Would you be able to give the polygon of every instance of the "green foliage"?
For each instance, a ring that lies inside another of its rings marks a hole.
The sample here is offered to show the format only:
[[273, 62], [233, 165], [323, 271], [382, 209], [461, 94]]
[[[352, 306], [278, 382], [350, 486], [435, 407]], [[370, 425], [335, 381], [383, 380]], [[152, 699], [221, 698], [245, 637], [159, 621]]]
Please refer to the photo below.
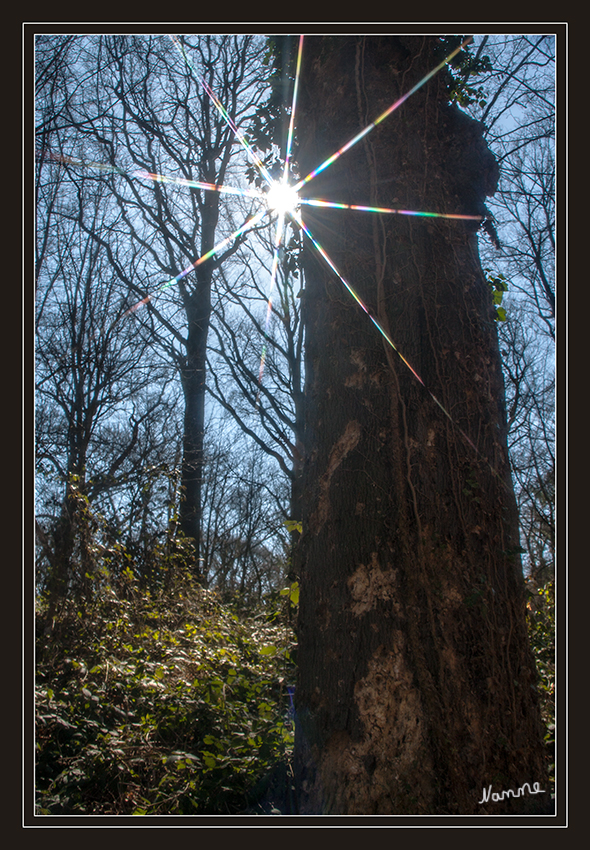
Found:
[[188, 574], [177, 567], [166, 585], [155, 593], [141, 588], [130, 563], [128, 572], [112, 583], [102, 582], [101, 592], [89, 600], [71, 598], [62, 600], [56, 611], [40, 598], [37, 611], [36, 746], [37, 813], [42, 814], [220, 814], [263, 811], [260, 786], [279, 764], [288, 782], [293, 741], [288, 686], [294, 679], [292, 655], [294, 640], [283, 605], [267, 604], [240, 617], [229, 607], [221, 604], [213, 592], [195, 585]]
[[[450, 68], [449, 97], [450, 101], [456, 103], [463, 108], [476, 103], [483, 109], [487, 105], [485, 91], [483, 86], [476, 87], [469, 84], [469, 77], [491, 72], [492, 66], [489, 56], [472, 56], [468, 44], [449, 63]], [[441, 55], [448, 55], [466, 40], [467, 36], [449, 36], [441, 39]]]
[[[267, 42], [268, 49], [264, 61], [269, 70], [268, 80], [269, 95], [265, 102], [258, 108], [249, 128], [249, 139], [259, 154], [264, 164], [274, 178], [278, 178], [282, 172], [283, 165], [274, 148], [278, 147], [283, 155], [289, 121], [297, 53], [297, 38], [293, 36], [276, 35], [268, 37]], [[265, 183], [257, 168], [249, 166], [246, 171], [248, 180], [261, 188]]]
[[294, 607], [298, 606], [299, 600], [299, 584], [297, 581], [292, 583], [289, 587], [285, 588], [280, 591], [280, 596], [288, 596], [291, 604]]
[[501, 322], [506, 321], [507, 315], [505, 308], [501, 306], [505, 292], [508, 291], [508, 284], [502, 273], [495, 274], [488, 269], [484, 269], [487, 282], [492, 292], [492, 296], [495, 314], [494, 319]]
[[545, 742], [550, 763], [550, 777], [554, 783], [555, 716], [555, 583], [551, 581], [545, 585], [530, 591], [527, 606], [527, 618], [530, 644], [536, 661], [542, 718], [545, 726]]

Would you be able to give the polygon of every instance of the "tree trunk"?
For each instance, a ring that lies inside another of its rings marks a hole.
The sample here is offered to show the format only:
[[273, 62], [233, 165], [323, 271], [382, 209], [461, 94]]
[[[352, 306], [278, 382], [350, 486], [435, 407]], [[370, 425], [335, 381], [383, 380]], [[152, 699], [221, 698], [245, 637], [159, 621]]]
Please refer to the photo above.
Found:
[[181, 375], [185, 407], [183, 433], [183, 453], [181, 483], [180, 524], [184, 535], [193, 541], [193, 573], [200, 578], [200, 549], [204, 452], [206, 369], [206, 350], [210, 310], [210, 277], [207, 285], [200, 285], [187, 299], [186, 311], [188, 323], [187, 346]]
[[[424, 382], [420, 383], [312, 247], [306, 255], [306, 401], [303, 532], [297, 555], [300, 584], [296, 754], [300, 814], [489, 814], [546, 812], [550, 803], [535, 689], [535, 673], [526, 633], [523, 579], [518, 551], [518, 522], [507, 457], [503, 382], [491, 296], [478, 257], [476, 222], [302, 207], [306, 224]], [[349, 203], [446, 213], [483, 214], [485, 195], [494, 192], [498, 166], [482, 140], [481, 127], [448, 104], [443, 71], [306, 187], [305, 195]], [[307, 39], [298, 115], [299, 165], [304, 176], [359, 132], [442, 60], [435, 56], [436, 37], [343, 37]], [[499, 800], [500, 793], [536, 782], [546, 792]], [[497, 799], [479, 802], [490, 785]]]
[[[207, 345], [211, 313], [212, 258], [196, 269], [196, 286], [192, 292], [184, 291], [184, 303], [188, 327], [185, 356], [181, 374], [185, 408], [183, 434], [183, 455], [181, 480], [180, 525], [184, 535], [194, 543], [192, 570], [197, 579], [202, 578], [200, 554], [201, 548], [202, 493], [203, 485], [205, 420]], [[215, 243], [215, 235], [219, 214], [219, 198], [210, 192], [211, 197], [207, 197], [203, 207], [201, 223], [202, 227], [200, 252], [202, 256], [211, 250]], [[212, 181], [216, 180], [213, 172]]]

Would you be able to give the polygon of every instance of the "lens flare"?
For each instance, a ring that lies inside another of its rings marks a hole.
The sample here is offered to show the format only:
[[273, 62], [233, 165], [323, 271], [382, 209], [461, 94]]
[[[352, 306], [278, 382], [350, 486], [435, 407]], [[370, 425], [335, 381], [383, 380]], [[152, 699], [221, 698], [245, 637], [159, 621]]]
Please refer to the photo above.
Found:
[[[281, 182], [273, 181], [262, 163], [243, 137], [232, 120], [204, 80], [196, 76], [220, 113], [235, 133], [269, 186], [265, 199], [270, 212], [277, 215], [272, 268], [263, 345], [259, 373], [258, 403], [267, 350], [268, 331], [272, 309], [272, 297], [278, 269], [279, 252], [284, 236], [285, 220], [287, 216], [295, 221], [333, 272], [339, 279], [385, 340], [428, 393], [447, 418], [452, 422], [471, 447], [479, 456], [479, 451], [469, 437], [456, 424], [449, 413], [437, 398], [426, 386], [420, 376], [399, 350], [383, 326], [373, 315], [302, 220], [299, 210], [301, 205], [342, 209], [380, 214], [394, 214], [423, 217], [463, 220], [481, 220], [483, 216], [453, 213], [441, 213], [339, 203], [320, 199], [299, 199], [299, 191], [355, 145], [397, 109], [456, 56], [472, 40], [470, 36], [398, 100], [315, 169], [293, 186], [288, 181], [295, 122], [295, 115], [304, 37], [300, 35], [296, 71], [283, 176]], [[196, 72], [184, 49], [176, 37], [170, 36], [193, 71]], [[205, 260], [209, 255], [205, 255], [195, 265]]]
[[397, 109], [412, 95], [418, 90], [447, 64], [468, 44], [473, 40], [470, 36], [458, 47], [453, 51], [438, 65], [427, 74], [412, 88], [405, 94], [397, 100], [376, 119], [362, 130], [325, 161], [296, 184], [295, 190], [298, 191], [316, 176], [323, 171], [366, 136], [370, 132]]
[[140, 179], [150, 180], [154, 182], [172, 184], [190, 188], [194, 188], [222, 194], [230, 194], [238, 196], [255, 198], [259, 199], [263, 198], [263, 193], [255, 189], [250, 188], [246, 189], [233, 187], [225, 185], [208, 183], [187, 178], [174, 177], [150, 172], [141, 169], [129, 173], [129, 176]]
[[466, 220], [482, 220], [484, 216], [478, 215], [450, 214], [399, 209], [368, 206], [354, 205], [317, 199], [300, 199], [299, 203], [305, 205], [326, 208], [348, 209], [356, 211], [369, 212], [380, 214], [394, 214], [425, 217]]
[[[272, 311], [272, 297], [277, 277], [280, 252], [284, 239], [287, 218], [293, 220], [382, 336], [478, 456], [482, 455], [467, 434], [459, 427], [445, 407], [425, 384], [419, 374], [399, 350], [388, 332], [368, 308], [303, 221], [299, 210], [302, 205], [324, 208], [345, 209], [357, 212], [387, 215], [392, 214], [441, 219], [481, 221], [484, 216], [454, 213], [443, 213], [343, 203], [321, 199], [299, 198], [299, 191], [360, 141], [381, 123], [453, 59], [472, 39], [468, 38], [408, 91], [393, 103], [380, 115], [306, 176], [293, 185], [289, 180], [294, 137], [297, 99], [301, 70], [304, 35], [299, 38], [293, 94], [282, 178], [278, 181], [274, 180], [261, 160], [204, 78], [199, 75], [191, 59], [178, 37], [171, 35], [171, 40], [218, 112], [229, 127], [268, 186], [266, 193], [252, 188], [238, 188], [149, 172], [144, 169], [127, 171], [117, 166], [91, 161], [78, 160], [51, 152], [44, 152], [43, 156], [68, 165], [95, 169], [102, 172], [207, 191], [257, 199], [264, 205], [262, 210], [174, 277], [157, 288], [154, 293], [146, 295], [122, 315], [133, 314], [167, 288], [179, 282], [192, 271], [222, 251], [238, 238], [259, 224], [268, 213], [277, 216], [264, 336], [259, 373], [258, 405], [267, 352], [268, 333]], [[490, 463], [486, 461], [493, 473], [502, 480]]]
[[45, 151], [42, 157], [67, 165], [82, 168], [97, 170], [108, 173], [112, 173], [136, 179], [141, 179], [164, 184], [170, 184], [225, 194], [231, 194], [236, 196], [249, 197], [261, 200], [265, 198], [265, 194], [255, 188], [239, 188], [221, 184], [214, 184], [187, 178], [177, 177], [149, 172], [144, 169], [139, 169], [128, 171], [120, 167], [98, 162], [77, 159], [50, 151]]
[[270, 209], [282, 216], [295, 214], [299, 206], [300, 201], [297, 193], [293, 187], [281, 181], [272, 184], [266, 196], [267, 203]]

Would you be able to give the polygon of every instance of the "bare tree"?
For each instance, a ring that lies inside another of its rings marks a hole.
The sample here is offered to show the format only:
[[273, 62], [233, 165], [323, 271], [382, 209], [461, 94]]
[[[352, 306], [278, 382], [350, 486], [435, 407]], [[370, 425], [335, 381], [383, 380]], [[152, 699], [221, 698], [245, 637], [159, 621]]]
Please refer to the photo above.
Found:
[[237, 424], [274, 462], [290, 486], [289, 504], [285, 506], [285, 514], [296, 521], [300, 514], [298, 485], [301, 467], [304, 401], [303, 382], [303, 325], [301, 316], [302, 270], [298, 267], [299, 241], [297, 233], [288, 241], [281, 255], [274, 292], [268, 292], [271, 278], [272, 236], [256, 233], [260, 248], [253, 252], [256, 257], [240, 256], [240, 270], [230, 265], [218, 278], [209, 359], [211, 363], [209, 389], [212, 396], [233, 418]]
[[500, 340], [506, 387], [511, 465], [519, 511], [524, 566], [530, 582], [535, 586], [541, 586], [553, 578], [555, 550], [555, 394], [554, 361], [552, 354], [539, 341], [535, 305], [527, 305], [515, 299], [508, 308], [507, 320], [500, 327]]
[[555, 68], [556, 38], [552, 34], [476, 36], [474, 50], [479, 57], [487, 55], [491, 69], [475, 80], [466, 80], [480, 89], [465, 108], [484, 125], [485, 136], [500, 165], [500, 178], [496, 194], [486, 202], [493, 217], [499, 242], [480, 240], [483, 263], [494, 275], [501, 271], [509, 287], [504, 300], [508, 319], [499, 329], [508, 399], [510, 452], [521, 523], [521, 543], [526, 553], [525, 567], [535, 581], [549, 578], [553, 559], [555, 467], [555, 331], [556, 309], [555, 269]]
[[[128, 289], [128, 309], [140, 302], [147, 307], [127, 318], [153, 333], [153, 340], [178, 369], [184, 398], [181, 523], [184, 534], [195, 542], [194, 569], [198, 573], [204, 451], [206, 349], [211, 311], [211, 286], [216, 271], [239, 245], [239, 238], [228, 243], [224, 251], [214, 252], [216, 243], [235, 229], [230, 223], [232, 211], [217, 191], [203, 191], [202, 183], [214, 187], [240, 175], [234, 164], [237, 149], [236, 129], [248, 127], [264, 92], [263, 39], [246, 36], [203, 36], [176, 40], [158, 37], [91, 37], [78, 40], [77, 81], [61, 107], [60, 120], [67, 128], [69, 149], [56, 152], [69, 169], [77, 162], [94, 173], [94, 179], [104, 185], [119, 210], [116, 219], [108, 228], [97, 229], [84, 221], [84, 231], [106, 251], [114, 275]], [[208, 262], [196, 263], [199, 258], [210, 254]]]
[[40, 239], [55, 246], [51, 254], [45, 252], [43, 264], [39, 266], [36, 325], [37, 459], [38, 471], [56, 497], [60, 518], [43, 523], [43, 506], [39, 520], [53, 539], [51, 580], [54, 591], [64, 591], [74, 579], [71, 557], [74, 549], [80, 499], [95, 498], [108, 491], [112, 494], [123, 477], [129, 479], [129, 460], [142, 444], [141, 452], [147, 449], [142, 440], [147, 422], [156, 415], [166, 395], [167, 372], [155, 363], [147, 340], [137, 328], [120, 321], [121, 289], [113, 276], [103, 248], [85, 236], [87, 229], [101, 230], [112, 225], [112, 214], [105, 193], [83, 177], [62, 182], [59, 215], [49, 209], [46, 229], [40, 232]]

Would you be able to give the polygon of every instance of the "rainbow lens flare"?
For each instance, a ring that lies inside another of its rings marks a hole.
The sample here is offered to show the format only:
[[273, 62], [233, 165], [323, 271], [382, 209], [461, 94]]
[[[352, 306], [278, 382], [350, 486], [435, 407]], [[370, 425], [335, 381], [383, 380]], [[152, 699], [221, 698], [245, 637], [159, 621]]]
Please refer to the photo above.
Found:
[[425, 384], [419, 374], [399, 350], [386, 329], [372, 314], [351, 285], [340, 272], [326, 251], [315, 238], [301, 217], [300, 206], [341, 209], [359, 213], [370, 213], [382, 215], [402, 215], [429, 218], [481, 221], [484, 216], [430, 211], [420, 211], [343, 203], [322, 199], [300, 198], [300, 190], [352, 148], [394, 112], [410, 97], [451, 61], [473, 39], [467, 38], [441, 62], [369, 124], [306, 176], [291, 185], [290, 178], [298, 93], [301, 71], [304, 36], [299, 37], [293, 93], [282, 178], [274, 180], [263, 163], [205, 79], [198, 73], [186, 49], [177, 36], [170, 35], [172, 42], [220, 115], [233, 132], [249, 158], [267, 185], [266, 192], [251, 188], [246, 189], [153, 173], [141, 169], [128, 172], [114, 165], [76, 160], [64, 155], [48, 153], [49, 158], [64, 164], [118, 174], [137, 179], [176, 185], [187, 188], [251, 198], [261, 203], [262, 209], [214, 247], [127, 310], [123, 315], [135, 313], [166, 289], [180, 281], [193, 270], [220, 252], [241, 236], [261, 223], [266, 216], [276, 217], [276, 223], [264, 335], [259, 372], [258, 404], [267, 353], [268, 334], [272, 312], [272, 298], [278, 272], [280, 250], [284, 240], [287, 222], [289, 218], [296, 224], [385, 340], [475, 452], [480, 454], [473, 442], [457, 425], [450, 414]]

